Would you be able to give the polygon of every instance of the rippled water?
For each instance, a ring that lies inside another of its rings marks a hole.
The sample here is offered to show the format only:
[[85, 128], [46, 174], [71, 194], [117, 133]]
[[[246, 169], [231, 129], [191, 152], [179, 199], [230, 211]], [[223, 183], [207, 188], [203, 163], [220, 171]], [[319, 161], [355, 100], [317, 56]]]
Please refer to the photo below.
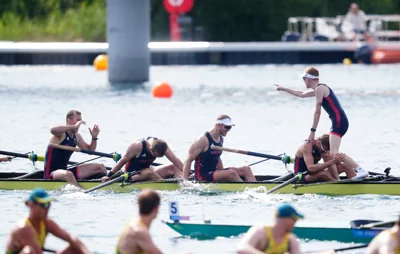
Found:
[[[225, 140], [224, 146], [274, 154], [286, 153], [292, 156], [297, 147], [308, 135], [313, 115], [314, 99], [300, 99], [276, 92], [272, 84], [279, 83], [297, 89], [303, 89], [303, 85], [298, 76], [306, 66], [300, 65], [278, 65], [224, 67], [215, 66], [199, 67], [175, 66], [151, 68], [151, 81], [143, 88], [116, 88], [107, 84], [107, 73], [94, 71], [92, 67], [0, 67], [1, 138], [0, 150], [23, 152], [34, 151], [42, 156], [50, 136], [49, 129], [52, 125], [64, 123], [66, 111], [73, 108], [80, 110], [89, 127], [98, 123], [101, 129], [97, 151], [123, 153], [132, 140], [147, 136], [155, 136], [165, 138], [177, 156], [183, 160], [192, 141], [203, 132], [212, 128], [216, 116], [222, 113], [230, 115], [236, 124]], [[272, 195], [258, 200], [249, 197], [246, 192], [234, 193], [207, 193], [190, 189], [174, 192], [161, 192], [162, 206], [158, 217], [152, 226], [151, 231], [156, 243], [166, 253], [202, 253], [209, 251], [216, 253], [234, 253], [238, 238], [200, 241], [182, 238], [160, 221], [168, 219], [168, 201], [180, 201], [181, 212], [191, 216], [191, 220], [201, 221], [204, 216], [216, 223], [253, 225], [272, 222], [275, 207], [283, 202], [290, 202], [307, 216], [297, 225], [334, 226], [348, 226], [350, 220], [363, 218], [384, 220], [396, 217], [399, 212], [399, 197], [370, 195], [335, 197], [312, 195]], [[335, 90], [349, 118], [350, 128], [343, 140], [342, 151], [350, 155], [368, 170], [381, 171], [389, 165], [392, 169], [392, 174], [400, 175], [400, 159], [397, 155], [400, 120], [397, 110], [400, 102], [399, 65], [363, 66], [321, 65], [321, 79]], [[112, 253], [121, 230], [129, 217], [137, 214], [136, 198], [138, 193], [118, 194], [99, 192], [84, 194], [66, 190], [52, 192], [57, 198], [49, 215], [70, 232], [80, 237], [90, 249], [99, 253]], [[6, 237], [16, 221], [27, 214], [23, 201], [29, 193], [25, 191], [0, 191], [1, 205], [0, 249], [4, 249]], [[174, 88], [174, 98], [164, 100], [151, 98], [150, 84], [158, 81], [168, 81]], [[280, 162], [270, 161], [256, 165], [253, 169], [256, 174], [282, 174], [287, 171]], [[33, 168], [28, 160], [16, 159], [11, 163], [1, 163], [0, 171], [30, 172]], [[225, 166], [254, 163], [259, 158], [227, 153], [222, 156]], [[302, 244], [302, 250], [316, 250], [349, 246], [345, 243], [312, 241]], [[329, 131], [330, 123], [327, 115], [323, 112], [317, 134]], [[65, 244], [50, 235], [46, 245], [50, 248], [61, 249]], [[78, 161], [89, 157], [82, 154], [74, 154], [72, 159]], [[89, 137], [88, 129], [80, 128], [85, 139]], [[99, 159], [111, 167], [114, 163], [108, 159]], [[37, 163], [35, 167], [42, 168], [43, 163]]]

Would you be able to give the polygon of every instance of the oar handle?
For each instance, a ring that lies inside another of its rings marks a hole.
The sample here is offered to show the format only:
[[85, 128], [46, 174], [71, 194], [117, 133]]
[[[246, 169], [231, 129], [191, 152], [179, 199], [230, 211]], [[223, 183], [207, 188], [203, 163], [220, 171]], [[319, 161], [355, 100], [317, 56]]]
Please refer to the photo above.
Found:
[[1, 151], [0, 149], [0, 154], [8, 156], [10, 156], [22, 158], [26, 158], [32, 161], [32, 162], [41, 161], [43, 162], [44, 161], [44, 157], [43, 156], [39, 156], [33, 152], [26, 154], [12, 152], [6, 151]]
[[266, 158], [275, 160], [279, 160], [283, 162], [285, 164], [293, 163], [294, 161], [294, 159], [289, 156], [283, 155], [285, 156], [279, 156], [267, 154], [260, 153], [242, 150], [229, 148], [212, 145], [210, 147], [215, 150], [231, 152], [236, 153], [248, 155], [258, 157]]
[[118, 153], [109, 154], [101, 152], [94, 151], [67, 146], [56, 144], [50, 143], [49, 145], [55, 148], [66, 150], [74, 152], [78, 152], [85, 153], [91, 155], [96, 155], [104, 157], [111, 158], [116, 162], [117, 162], [121, 159], [121, 155]]

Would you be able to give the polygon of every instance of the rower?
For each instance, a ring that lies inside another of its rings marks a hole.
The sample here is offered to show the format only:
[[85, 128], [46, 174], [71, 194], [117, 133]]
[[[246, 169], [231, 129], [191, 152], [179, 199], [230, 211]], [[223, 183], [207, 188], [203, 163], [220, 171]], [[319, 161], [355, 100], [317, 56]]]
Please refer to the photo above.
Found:
[[[342, 153], [335, 154], [333, 158], [330, 156], [329, 149], [330, 145], [329, 140], [329, 135], [325, 134], [309, 142], [305, 142], [300, 145], [295, 154], [294, 167], [295, 174], [307, 172], [309, 173], [301, 180], [305, 182], [314, 182], [329, 181], [340, 180], [340, 178], [335, 177], [345, 171], [347, 178], [351, 179], [356, 175], [355, 171], [350, 167], [346, 165], [348, 156]], [[324, 159], [324, 163], [318, 163], [322, 158]], [[332, 165], [336, 165], [336, 168], [333, 168]], [[337, 172], [331, 173], [337, 170]]]
[[162, 253], [157, 246], [153, 242], [149, 232], [151, 223], [155, 219], [157, 215], [159, 210], [160, 201], [160, 197], [155, 191], [148, 189], [144, 189], [140, 194], [138, 198], [139, 214], [138, 218], [132, 219], [127, 223], [118, 241], [116, 249], [116, 254], [138, 254], [147, 253], [160, 254]]
[[48, 217], [48, 214], [53, 198], [49, 196], [45, 190], [41, 188], [34, 189], [25, 203], [29, 208], [30, 212], [28, 217], [20, 221], [12, 230], [6, 244], [6, 254], [31, 253], [41, 254], [44, 247], [47, 234], [50, 233], [59, 238], [69, 243], [69, 244], [65, 249], [58, 253], [90, 253], [84, 244], [77, 238], [71, 235], [59, 226], [58, 224]]
[[184, 179], [187, 180], [190, 174], [191, 163], [195, 160], [195, 179], [200, 181], [211, 182], [229, 181], [230, 182], [242, 182], [242, 177], [247, 181], [255, 182], [256, 180], [249, 166], [223, 168], [223, 164], [220, 157], [222, 151], [212, 149], [211, 145], [223, 147], [224, 138], [234, 125], [230, 117], [226, 115], [220, 115], [217, 119], [214, 128], [210, 131], [202, 135], [193, 142], [190, 148], [189, 153], [185, 161], [183, 170], [184, 174]]
[[386, 253], [400, 254], [400, 215], [398, 219], [392, 228], [384, 230], [377, 235], [370, 243], [366, 251], [367, 254], [388, 254]]
[[300, 247], [296, 236], [292, 232], [297, 220], [305, 217], [302, 214], [296, 211], [294, 207], [288, 204], [284, 204], [277, 208], [275, 223], [271, 226], [266, 226], [264, 225], [251, 227], [238, 244], [237, 249], [237, 253], [241, 254], [254, 253], [268, 253], [281, 254], [285, 253], [296, 254], [300, 253]]
[[[320, 119], [321, 111], [321, 107], [326, 111], [332, 123], [331, 130], [329, 134], [331, 155], [334, 156], [339, 152], [341, 141], [348, 129], [349, 125], [347, 116], [333, 90], [325, 84], [319, 82], [319, 71], [314, 67], [307, 67], [302, 75], [302, 78], [307, 89], [312, 89], [304, 92], [293, 90], [276, 84], [278, 91], [283, 91], [295, 96], [303, 98], [310, 97], [316, 97], [315, 111], [313, 121], [308, 140], [310, 143], [315, 137], [315, 133]], [[359, 179], [364, 178], [368, 176], [368, 172], [362, 168], [355, 161], [349, 158], [347, 164], [355, 170], [357, 174], [354, 178]], [[336, 173], [336, 165], [331, 165], [334, 170], [330, 173], [332, 174]], [[338, 179], [340, 177], [336, 174], [334, 178]]]
[[[107, 176], [102, 178], [102, 182], [108, 181], [110, 177], [121, 169], [125, 165], [124, 172], [141, 172], [131, 177], [131, 182], [151, 180], [159, 180], [164, 178], [168, 178], [172, 176], [182, 178], [182, 172], [183, 164], [179, 158], [177, 158], [164, 140], [153, 137], [148, 137], [148, 138], [135, 141], [129, 146], [126, 152], [118, 162], [110, 171]], [[164, 157], [164, 154], [172, 164], [170, 164], [153, 167], [151, 165], [156, 159]]]
[[[44, 179], [62, 180], [79, 187], [77, 180], [86, 179], [96, 175], [106, 175], [107, 171], [103, 164], [95, 163], [89, 163], [70, 168], [67, 169], [68, 162], [73, 152], [66, 150], [55, 148], [49, 145], [48, 145], [45, 157], [44, 169], [45, 169]], [[70, 110], [66, 116], [66, 125], [59, 126], [55, 126], [50, 129], [52, 136], [50, 140], [50, 143], [74, 147], [78, 146], [80, 148], [93, 151], [96, 149], [98, 137], [100, 130], [98, 125], [94, 125], [93, 129], [89, 128], [89, 131], [92, 138], [90, 145], [86, 143], [82, 137], [78, 132], [80, 126], [86, 124], [82, 119], [81, 112], [74, 110]]]
[[12, 160], [12, 157], [0, 157], [0, 162], [7, 162]]

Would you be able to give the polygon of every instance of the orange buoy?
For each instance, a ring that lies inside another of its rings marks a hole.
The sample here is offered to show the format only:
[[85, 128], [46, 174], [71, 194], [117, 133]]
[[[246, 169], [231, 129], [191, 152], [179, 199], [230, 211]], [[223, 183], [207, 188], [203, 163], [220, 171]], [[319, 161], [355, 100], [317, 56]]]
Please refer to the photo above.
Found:
[[161, 83], [157, 83], [154, 87], [153, 85], [152, 93], [154, 97], [161, 98], [169, 98], [172, 96], [173, 92], [173, 90], [169, 83], [165, 82], [159, 82]]
[[98, 70], [107, 70], [108, 68], [108, 56], [104, 54], [101, 54], [97, 56], [94, 61], [93, 64], [97, 71]]

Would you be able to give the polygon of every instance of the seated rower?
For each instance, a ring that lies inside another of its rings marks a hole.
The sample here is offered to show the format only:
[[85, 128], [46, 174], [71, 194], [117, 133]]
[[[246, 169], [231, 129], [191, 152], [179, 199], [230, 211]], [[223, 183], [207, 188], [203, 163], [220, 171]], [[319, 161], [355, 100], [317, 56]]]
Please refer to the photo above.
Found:
[[223, 145], [224, 138], [234, 125], [232, 122], [230, 117], [226, 115], [219, 115], [214, 127], [211, 131], [207, 132], [194, 141], [191, 146], [187, 157], [184, 163], [184, 167], [183, 171], [185, 180], [189, 179], [191, 163], [195, 160], [195, 179], [198, 180], [208, 182], [219, 182], [223, 181], [236, 182], [242, 182], [242, 177], [247, 181], [255, 182], [256, 179], [249, 166], [223, 168], [223, 164], [220, 157], [222, 151], [210, 149], [212, 145], [222, 147]]
[[[100, 175], [102, 176], [106, 175], [107, 171], [104, 165], [99, 163], [87, 163], [77, 166], [68, 167], [68, 163], [73, 153], [72, 151], [56, 148], [48, 145], [45, 155], [44, 170], [44, 179], [58, 180], [65, 181], [78, 187], [80, 187], [77, 181], [91, 178], [91, 177]], [[96, 150], [98, 137], [100, 130], [97, 124], [94, 127], [89, 129], [91, 140], [90, 144], [87, 143], [79, 132], [80, 126], [86, 124], [82, 119], [81, 111], [71, 110], [66, 115], [66, 125], [55, 126], [50, 129], [51, 136], [49, 144], [57, 144], [65, 146], [77, 147], [84, 149], [94, 151]]]
[[387, 229], [379, 233], [370, 243], [366, 251], [367, 254], [386, 254], [390, 253], [396, 254], [400, 254], [400, 216], [398, 220], [399, 221], [396, 221], [393, 227], [389, 229]]
[[144, 189], [140, 194], [138, 198], [139, 214], [138, 218], [130, 220], [125, 227], [118, 241], [116, 249], [116, 254], [138, 254], [145, 253], [162, 254], [161, 250], [156, 246], [152, 240], [150, 233], [150, 226], [152, 222], [157, 216], [159, 209], [160, 201], [160, 197], [155, 191], [148, 189]]
[[48, 217], [48, 214], [53, 198], [49, 196], [45, 190], [41, 188], [35, 188], [32, 192], [29, 198], [25, 203], [29, 208], [30, 212], [28, 217], [20, 221], [16, 227], [12, 230], [6, 245], [6, 254], [29, 253], [42, 254], [48, 232], [59, 238], [69, 243], [69, 245], [61, 251], [56, 253], [90, 253], [84, 244], [77, 238], [71, 235], [59, 226], [58, 224]]
[[266, 226], [264, 225], [251, 227], [238, 244], [237, 249], [237, 254], [262, 253], [267, 253], [282, 254], [286, 253], [295, 254], [300, 254], [300, 247], [296, 235], [291, 232], [295, 226], [297, 220], [305, 217], [288, 204], [283, 204], [277, 209], [275, 223], [271, 226]]
[[[368, 171], [363, 170], [357, 163], [356, 166], [359, 172], [357, 175], [353, 168], [347, 164], [351, 164], [352, 159], [346, 155], [342, 153], [337, 154], [332, 158], [329, 153], [329, 135], [325, 134], [320, 137], [310, 141], [302, 143], [295, 153], [294, 169], [295, 173], [302, 173], [308, 171], [309, 174], [305, 176], [302, 180], [306, 182], [310, 182], [331, 181], [340, 180], [339, 175], [345, 171], [347, 178], [351, 179], [355, 179], [358, 177], [364, 177], [368, 176]], [[324, 159], [324, 163], [318, 163], [322, 158]], [[332, 165], [336, 165], [337, 171], [336, 170]]]
[[[125, 168], [124, 172], [135, 172], [140, 171], [140, 173], [131, 177], [131, 181], [135, 182], [136, 181], [159, 180], [173, 176], [178, 178], [182, 178], [182, 172], [183, 164], [179, 158], [177, 158], [164, 140], [153, 137], [149, 137], [146, 139], [138, 140], [133, 142], [128, 148], [126, 152], [120, 160], [115, 165], [106, 176], [102, 178], [102, 182], [108, 181], [110, 177], [121, 169], [125, 164]], [[150, 166], [156, 159], [165, 156], [168, 158], [171, 164], [154, 167]]]

